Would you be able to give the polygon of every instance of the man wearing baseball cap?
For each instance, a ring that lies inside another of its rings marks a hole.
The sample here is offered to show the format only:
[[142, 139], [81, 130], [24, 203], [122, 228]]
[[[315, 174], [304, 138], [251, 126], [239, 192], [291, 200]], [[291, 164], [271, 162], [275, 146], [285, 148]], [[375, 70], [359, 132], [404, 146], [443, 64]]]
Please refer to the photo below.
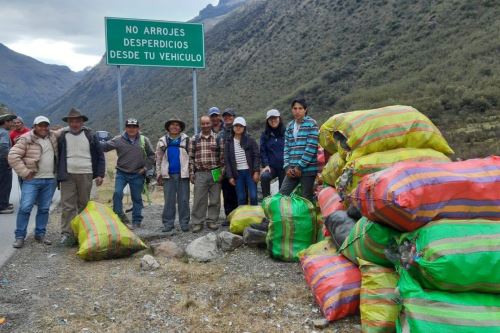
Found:
[[8, 154], [8, 159], [9, 163], [15, 171], [23, 180], [21, 191], [20, 207], [17, 215], [14, 248], [22, 248], [27, 234], [27, 229], [31, 212], [35, 203], [38, 205], [34, 235], [35, 241], [48, 245], [52, 242], [45, 237], [48, 222], [50, 205], [56, 186], [56, 181], [55, 177], [56, 169], [56, 163], [58, 155], [58, 144], [55, 135], [49, 131], [50, 122], [48, 118], [44, 116], [37, 116], [34, 121], [32, 130], [20, 136]]
[[[229, 222], [227, 219], [228, 215], [238, 206], [237, 195], [235, 187], [229, 183], [229, 179], [224, 172], [223, 177], [221, 183], [222, 192], [223, 196], [224, 208], [226, 219], [222, 222], [222, 226], [228, 226]], [[223, 119], [224, 123], [223, 129], [219, 132], [218, 136], [218, 140], [220, 140], [226, 145], [228, 140], [232, 140], [232, 130], [233, 124], [236, 114], [233, 108], [226, 108], [222, 114]]]
[[0, 214], [12, 214], [14, 211], [13, 206], [9, 202], [12, 185], [12, 170], [8, 163], [7, 158], [11, 145], [11, 141], [9, 135], [9, 130], [12, 128], [13, 120], [17, 117], [12, 114], [5, 114], [0, 116], [0, 190]]
[[61, 118], [70, 125], [63, 130], [58, 140], [59, 158], [57, 172], [57, 179], [60, 183], [62, 212], [61, 223], [61, 231], [62, 235], [60, 244], [69, 246], [74, 245], [75, 239], [69, 222], [84, 209], [90, 199], [90, 195], [94, 178], [97, 186], [102, 184], [105, 171], [105, 162], [104, 155], [98, 138], [95, 133], [83, 124], [89, 119], [76, 108], [72, 108], [66, 117]]
[[121, 218], [122, 222], [128, 224], [129, 220], [123, 210], [123, 190], [128, 183], [133, 204], [132, 213], [132, 223], [129, 228], [134, 229], [139, 228], [143, 219], [142, 212], [143, 205], [142, 196], [142, 191], [144, 187], [145, 177], [146, 171], [153, 169], [155, 153], [148, 138], [142, 135], [140, 131], [139, 121], [134, 118], [128, 118], [125, 123], [125, 129], [123, 133], [106, 142], [102, 143], [102, 147], [104, 152], [116, 150], [118, 158], [116, 167], [115, 188], [113, 195], [113, 211]]
[[221, 118], [221, 114], [219, 108], [214, 106], [208, 109], [208, 115], [210, 118], [212, 126], [211, 128], [214, 133], [217, 134], [222, 130], [223, 126], [223, 122]]

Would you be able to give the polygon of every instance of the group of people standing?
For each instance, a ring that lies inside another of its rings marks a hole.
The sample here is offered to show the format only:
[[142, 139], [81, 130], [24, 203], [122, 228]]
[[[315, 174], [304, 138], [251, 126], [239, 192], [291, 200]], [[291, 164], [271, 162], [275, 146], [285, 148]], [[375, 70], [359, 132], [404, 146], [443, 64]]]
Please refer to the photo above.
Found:
[[[60, 183], [62, 211], [61, 222], [61, 244], [72, 245], [75, 241], [70, 225], [71, 220], [84, 209], [89, 200], [93, 181], [100, 187], [105, 173], [104, 152], [116, 150], [118, 156], [113, 197], [113, 211], [132, 229], [140, 228], [142, 220], [142, 194], [146, 177], [151, 176], [155, 170], [157, 183], [164, 188], [164, 207], [162, 216], [163, 232], [173, 234], [176, 214], [182, 231], [200, 232], [205, 226], [212, 230], [218, 229], [222, 193], [226, 218], [222, 225], [228, 225], [227, 217], [238, 205], [257, 205], [257, 183], [261, 182], [263, 196], [270, 195], [270, 183], [274, 178], [278, 178], [281, 193], [288, 196], [300, 182], [303, 197], [313, 200], [313, 187], [317, 171], [318, 125], [308, 114], [306, 100], [296, 98], [291, 105], [293, 120], [285, 127], [279, 111], [274, 109], [267, 111], [265, 128], [260, 137], [260, 147], [247, 131], [246, 119], [236, 116], [234, 109], [228, 108], [222, 112], [216, 107], [210, 108], [207, 115], [200, 117], [201, 131], [190, 138], [184, 132], [186, 123], [174, 117], [164, 123], [165, 135], [158, 139], [155, 150], [149, 139], [141, 134], [139, 120], [132, 118], [127, 119], [123, 133], [108, 141], [100, 143], [96, 135], [83, 124], [89, 119], [74, 107], [62, 120], [68, 123], [67, 127], [53, 131], [49, 130], [50, 120], [43, 116], [36, 117], [31, 130], [5, 143], [3, 138], [16, 116], [0, 116], [0, 185], [7, 182], [3, 174], [9, 167], [13, 168], [22, 180], [21, 199], [16, 225], [14, 248], [19, 248], [23, 246], [30, 214], [35, 202], [38, 207], [34, 240], [47, 244], [52, 243], [45, 236], [49, 208], [56, 186]], [[132, 221], [129, 220], [123, 209], [123, 189], [129, 185], [132, 202]], [[8, 195], [6, 200], [0, 197], [0, 212], [9, 213]], [[189, 204], [190, 182], [194, 191], [192, 211]]]

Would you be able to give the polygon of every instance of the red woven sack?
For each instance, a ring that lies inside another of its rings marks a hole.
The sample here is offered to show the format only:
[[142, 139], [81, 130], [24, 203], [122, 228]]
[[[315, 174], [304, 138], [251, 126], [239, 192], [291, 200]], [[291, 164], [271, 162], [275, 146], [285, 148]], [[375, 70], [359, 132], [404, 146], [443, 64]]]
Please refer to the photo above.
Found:
[[481, 218], [493, 220], [500, 220], [500, 156], [493, 156], [488, 158], [446, 163], [426, 162], [405, 162], [399, 163], [390, 168], [364, 177], [358, 186], [350, 195], [350, 201], [359, 208], [364, 216], [373, 221], [384, 223], [401, 231], [412, 231], [431, 221], [445, 218], [454, 219], [468, 219]]

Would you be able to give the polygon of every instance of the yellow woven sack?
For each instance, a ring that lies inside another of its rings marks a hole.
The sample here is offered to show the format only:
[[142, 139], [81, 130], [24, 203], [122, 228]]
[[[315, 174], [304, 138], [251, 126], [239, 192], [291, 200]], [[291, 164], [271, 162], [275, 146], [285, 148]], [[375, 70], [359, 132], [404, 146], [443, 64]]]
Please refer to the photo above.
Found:
[[322, 182], [334, 186], [337, 179], [342, 173], [342, 171], [345, 165], [345, 160], [341, 158], [340, 154], [338, 152], [330, 157], [326, 165], [323, 169], [321, 174]]
[[117, 258], [128, 256], [140, 250], [148, 248], [139, 237], [138, 237], [124, 225], [116, 214], [108, 207], [102, 204], [90, 200], [85, 209], [71, 221], [71, 226], [74, 233], [78, 240], [79, 248], [77, 255], [84, 260], [96, 260]]
[[321, 241], [317, 243], [313, 244], [307, 248], [299, 252], [298, 255], [299, 259], [300, 259], [305, 256], [320, 255], [336, 255], [337, 251], [335, 247], [331, 238], [332, 237], [327, 237]]
[[360, 299], [360, 308], [362, 332], [369, 333], [396, 332], [396, 327], [395, 323], [398, 317], [400, 310], [398, 303], [398, 296], [395, 290], [399, 279], [398, 275], [393, 268], [389, 268], [376, 265], [362, 259], [358, 258], [359, 266], [362, 276]]
[[333, 137], [333, 133], [336, 127], [336, 119], [340, 115], [338, 114], [331, 117], [320, 127], [319, 132], [319, 138], [318, 136], [320, 146], [324, 148], [328, 153], [333, 154], [337, 152], [337, 146], [335, 141]]
[[336, 115], [334, 132], [338, 131], [347, 138], [347, 144], [351, 151], [350, 160], [352, 160], [371, 153], [400, 148], [430, 148], [449, 155], [454, 153], [436, 126], [423, 114], [414, 108], [409, 106], [395, 105], [376, 109], [355, 111]]
[[[396, 163], [404, 161], [423, 161], [446, 162], [450, 162], [450, 160], [447, 156], [440, 152], [432, 149], [425, 148], [421, 149], [415, 148], [401, 148], [380, 152], [372, 153], [347, 162], [344, 168], [344, 173], [349, 173], [349, 177], [342, 178], [338, 178], [335, 184], [336, 188], [346, 194], [350, 193], [358, 184], [362, 177], [390, 167]], [[344, 184], [344, 182], [348, 182], [348, 184]]]
[[229, 214], [228, 219], [230, 223], [229, 230], [232, 233], [242, 235], [244, 230], [252, 224], [256, 224], [261, 223], [265, 216], [263, 208], [261, 206], [245, 205], [241, 205], [234, 210]]

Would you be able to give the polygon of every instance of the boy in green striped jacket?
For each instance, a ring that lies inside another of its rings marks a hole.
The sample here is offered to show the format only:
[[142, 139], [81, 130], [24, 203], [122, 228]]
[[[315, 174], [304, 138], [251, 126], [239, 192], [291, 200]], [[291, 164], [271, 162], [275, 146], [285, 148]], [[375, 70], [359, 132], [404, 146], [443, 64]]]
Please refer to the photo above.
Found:
[[294, 120], [289, 123], [285, 132], [284, 161], [284, 167], [286, 171], [286, 175], [279, 193], [289, 196], [299, 183], [302, 185], [302, 196], [313, 202], [313, 193], [315, 177], [318, 171], [317, 153], [318, 149], [318, 135], [319, 133], [318, 126], [315, 120], [308, 116], [307, 104], [304, 99], [295, 99], [291, 105]]

